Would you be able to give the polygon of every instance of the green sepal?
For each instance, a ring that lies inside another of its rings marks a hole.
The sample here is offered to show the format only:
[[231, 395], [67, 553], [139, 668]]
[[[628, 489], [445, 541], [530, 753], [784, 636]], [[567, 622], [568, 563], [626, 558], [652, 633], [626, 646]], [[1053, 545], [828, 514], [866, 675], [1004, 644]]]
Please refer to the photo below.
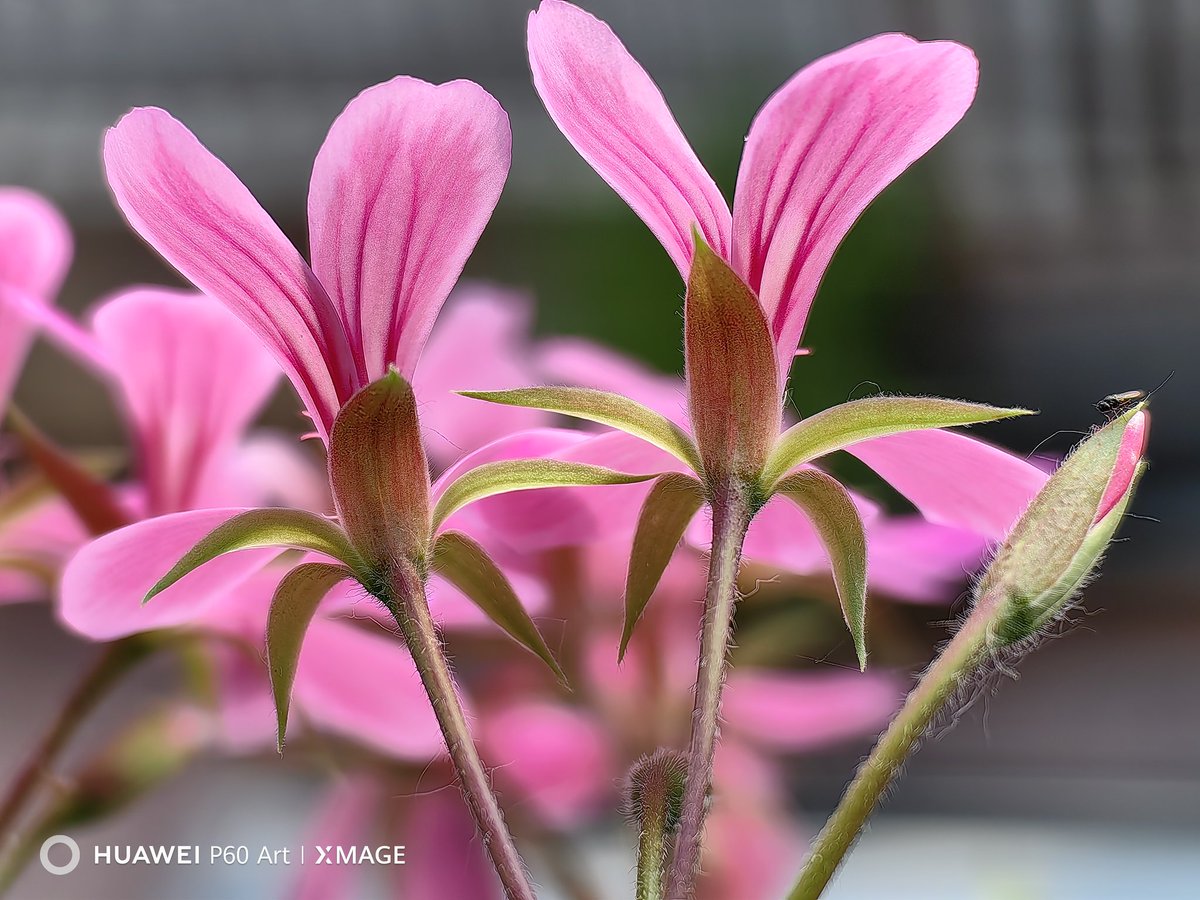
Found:
[[695, 479], [683, 474], [669, 473], [658, 478], [643, 503], [633, 542], [626, 582], [623, 629], [620, 643], [618, 661], [623, 660], [635, 626], [644, 611], [690, 522], [705, 500], [704, 487]]
[[387, 374], [358, 391], [337, 414], [329, 439], [329, 474], [339, 520], [356, 549], [371, 564], [377, 567], [397, 557], [413, 561], [423, 553], [430, 535], [429, 514], [429, 471], [421, 439], [414, 395], [410, 385], [393, 367]]
[[779, 429], [782, 416], [782, 394], [771, 332], [757, 297], [743, 281], [694, 231], [695, 252], [688, 280], [684, 314], [685, 356], [691, 423], [710, 489], [730, 480], [752, 484], [760, 474]]
[[332, 588], [344, 580], [354, 578], [354, 572], [342, 565], [312, 562], [299, 565], [287, 573], [278, 584], [269, 609], [266, 630], [266, 654], [277, 717], [277, 750], [283, 753], [292, 689], [304, 637], [320, 603]]
[[640, 438], [673, 455], [697, 472], [701, 471], [700, 457], [693, 439], [682, 429], [664, 416], [627, 397], [609, 392], [587, 388], [563, 386], [544, 386], [501, 391], [458, 391], [463, 396], [498, 404], [550, 411], [609, 426]]
[[638, 475], [618, 472], [601, 466], [550, 459], [520, 459], [486, 463], [465, 472], [447, 486], [435, 504], [432, 519], [435, 532], [453, 513], [467, 505], [490, 496], [521, 490], [555, 487], [617, 485], [642, 482], [655, 478], [655, 474]]
[[368, 577], [367, 566], [341, 529], [328, 519], [311, 512], [285, 508], [263, 508], [244, 512], [223, 523], [202, 539], [176, 563], [172, 569], [150, 589], [143, 602], [147, 602], [195, 569], [224, 554], [240, 550], [269, 547], [289, 548], [322, 553], [340, 561], [362, 577]]
[[797, 423], [780, 436], [768, 458], [762, 476], [762, 488], [769, 493], [777, 481], [798, 466], [862, 441], [908, 431], [970, 425], [1030, 414], [1030, 410], [1000, 407], [931, 397], [872, 397], [853, 401], [829, 408]]
[[788, 476], [777, 485], [776, 492], [787, 497], [799, 506], [814, 527], [827, 551], [837, 592], [861, 669], [866, 667], [865, 621], [867, 584], [867, 549], [865, 532], [861, 518], [848, 491], [835, 479], [815, 469], [807, 469]]
[[497, 625], [511, 637], [547, 664], [562, 683], [566, 686], [567, 678], [505, 575], [479, 544], [465, 534], [453, 530], [439, 534], [434, 544], [433, 570], [457, 587]]

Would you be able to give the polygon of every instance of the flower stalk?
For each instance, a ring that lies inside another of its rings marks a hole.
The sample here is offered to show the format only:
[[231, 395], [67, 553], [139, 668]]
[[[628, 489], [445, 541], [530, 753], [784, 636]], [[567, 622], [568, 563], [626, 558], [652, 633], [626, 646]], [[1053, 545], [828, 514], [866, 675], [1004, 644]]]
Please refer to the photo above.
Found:
[[1116, 532], [1147, 464], [1142, 460], [1150, 422], [1142, 404], [1094, 431], [1061, 465], [1009, 533], [976, 588], [976, 602], [968, 618], [909, 695], [902, 708], [860, 768], [814, 844], [788, 900], [818, 900], [865, 825], [867, 819], [935, 717], [987, 659], [1009, 647], [1030, 643], [1071, 604], [1093, 573]]
[[16, 826], [27, 804], [41, 783], [43, 778], [89, 713], [107, 694], [111, 687], [150, 651], [149, 643], [139, 637], [130, 637], [106, 646], [100, 657], [84, 674], [43, 736], [31, 749], [0, 804], [0, 854], [14, 843], [13, 837]]
[[718, 732], [721, 694], [724, 683], [737, 596], [736, 582], [744, 539], [752, 514], [744, 497], [736, 490], [730, 490], [713, 504], [713, 540], [706, 592], [688, 759], [688, 771], [682, 803], [679, 831], [669, 880], [671, 897], [689, 897], [698, 870], [704, 824], [707, 812]]
[[908, 696], [900, 712], [885, 731], [867, 759], [860, 767], [837, 807], [816, 839], [800, 876], [788, 896], [788, 900], [815, 900], [821, 895], [865, 825], [869, 816], [935, 717], [986, 656], [987, 633], [995, 603], [986, 600], [979, 605]]
[[454, 684], [445, 651], [429, 609], [423, 582], [410, 567], [393, 566], [388, 585], [380, 597], [394, 617], [408, 647], [431, 703], [462, 790], [487, 852], [503, 886], [507, 900], [534, 900], [535, 895], [472, 737], [461, 702]]

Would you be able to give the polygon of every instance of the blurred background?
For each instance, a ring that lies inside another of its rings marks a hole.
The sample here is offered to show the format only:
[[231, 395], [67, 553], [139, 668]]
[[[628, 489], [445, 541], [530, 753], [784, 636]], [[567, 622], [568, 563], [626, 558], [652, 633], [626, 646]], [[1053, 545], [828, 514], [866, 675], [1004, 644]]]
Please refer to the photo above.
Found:
[[[1200, 365], [1200, 4], [1184, 0], [1133, 3], [1122, 0], [854, 0], [592, 1], [585, 6], [607, 20], [658, 82], [701, 158], [730, 195], [746, 126], [765, 97], [803, 63], [868, 35], [891, 30], [967, 42], [982, 60], [979, 99], [963, 123], [868, 211], [839, 253], [819, 295], [805, 343], [815, 351], [793, 370], [793, 401], [802, 414], [875, 390], [933, 393], [1041, 409], [1041, 416], [990, 428], [987, 436], [1023, 452], [1061, 453], [1099, 418], [1091, 405], [1104, 394], [1167, 383], [1154, 398], [1153, 464], [1128, 525], [1074, 627], [1023, 663], [1019, 682], [997, 677], [998, 689], [918, 755], [832, 898], [1200, 897], [1200, 606], [1197, 602], [1200, 486]], [[402, 72], [437, 81], [467, 76], [494, 92], [513, 119], [514, 163], [507, 190], [467, 273], [525, 288], [537, 298], [538, 332], [594, 336], [669, 372], [681, 369], [679, 277], [654, 238], [574, 152], [546, 116], [528, 80], [523, 35], [529, 0], [290, 0], [0, 0], [0, 184], [26, 185], [50, 196], [73, 222], [78, 253], [60, 302], [75, 312], [129, 281], [178, 281], [125, 227], [106, 194], [97, 155], [101, 131], [132, 105], [159, 105], [172, 111], [242, 178], [300, 247], [305, 247], [304, 206], [311, 160], [335, 114], [361, 88]], [[0, 609], [0, 778], [6, 773], [88, 651], [58, 632], [44, 607]], [[72, 446], [117, 445], [120, 432], [103, 390], [42, 346], [31, 357], [16, 399], [55, 437]], [[832, 806], [866, 741], [796, 762], [791, 774], [798, 802], [815, 820]], [[916, 669], [945, 635], [945, 607], [889, 611], [896, 637], [887, 662]], [[168, 797], [212, 811], [237, 797], [237, 775], [202, 771]], [[304, 786], [273, 784], [258, 770], [253, 822], [280, 829], [267, 810], [300, 814]], [[292, 428], [297, 404], [281, 394], [272, 416]], [[162, 822], [171, 808], [160, 794], [143, 814]]]

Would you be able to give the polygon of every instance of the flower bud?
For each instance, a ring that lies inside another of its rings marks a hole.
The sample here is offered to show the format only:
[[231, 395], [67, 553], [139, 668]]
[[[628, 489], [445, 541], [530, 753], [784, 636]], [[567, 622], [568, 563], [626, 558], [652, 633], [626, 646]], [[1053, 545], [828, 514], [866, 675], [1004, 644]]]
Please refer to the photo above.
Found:
[[978, 603], [993, 606], [990, 631], [993, 640], [1002, 647], [1029, 637], [1060, 613], [1084, 586], [1114, 536], [1146, 464], [1143, 458], [1149, 426], [1149, 415], [1142, 404], [1094, 431], [1059, 467], [1010, 532], [976, 589]]

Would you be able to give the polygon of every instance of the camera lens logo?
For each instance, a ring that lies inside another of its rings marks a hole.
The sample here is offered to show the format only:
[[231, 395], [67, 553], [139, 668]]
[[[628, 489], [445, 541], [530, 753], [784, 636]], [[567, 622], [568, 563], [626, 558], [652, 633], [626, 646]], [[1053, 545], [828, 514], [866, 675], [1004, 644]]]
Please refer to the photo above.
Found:
[[[45, 840], [41, 846], [39, 856], [42, 867], [49, 873], [55, 875], [65, 875], [74, 871], [79, 864], [81, 857], [80, 848], [76, 841], [65, 835], [53, 835]], [[56, 864], [50, 860], [50, 851], [59, 846], [67, 847], [69, 854], [68, 861], [62, 864]]]

